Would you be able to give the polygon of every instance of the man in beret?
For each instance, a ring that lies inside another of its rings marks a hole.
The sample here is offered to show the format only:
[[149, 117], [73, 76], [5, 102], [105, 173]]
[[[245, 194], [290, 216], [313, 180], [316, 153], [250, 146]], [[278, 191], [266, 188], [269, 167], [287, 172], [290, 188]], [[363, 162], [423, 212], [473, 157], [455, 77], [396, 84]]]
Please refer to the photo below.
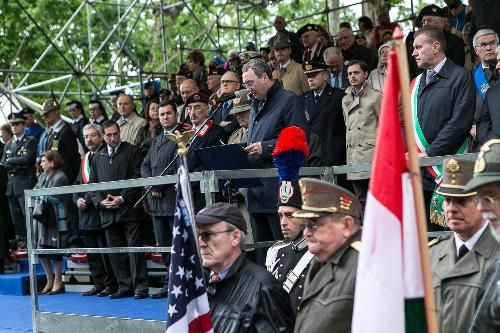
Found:
[[310, 89], [307, 83], [307, 78], [303, 72], [301, 65], [291, 59], [291, 53], [292, 51], [290, 42], [287, 36], [283, 34], [278, 34], [278, 37], [275, 39], [273, 47], [278, 62], [280, 66], [273, 71], [273, 78], [282, 82], [283, 88], [292, 91], [298, 96], [302, 95], [310, 90]]
[[480, 287], [483, 282], [486, 272], [495, 259], [499, 246], [491, 231], [489, 224], [476, 207], [477, 191], [466, 191], [465, 186], [473, 176], [474, 162], [460, 158], [448, 158], [443, 161], [443, 179], [436, 193], [443, 196], [443, 207], [446, 224], [452, 230], [452, 235], [435, 239], [429, 242], [432, 274], [432, 280], [435, 296], [438, 320], [441, 333], [466, 332], [472, 321], [480, 295]]
[[[474, 167], [474, 174], [472, 178], [467, 184], [465, 191], [477, 191], [477, 208], [483, 214], [483, 218], [490, 223], [497, 241], [500, 241], [500, 139], [494, 139], [485, 143], [481, 148]], [[482, 296], [478, 304], [476, 313], [472, 322], [469, 333], [492, 333], [500, 331], [500, 318], [498, 315], [500, 312], [500, 252], [497, 251], [495, 261], [486, 273], [481, 292]]]
[[36, 149], [36, 141], [31, 137], [25, 135], [26, 118], [23, 114], [17, 113], [11, 113], [8, 118], [13, 135], [12, 139], [6, 143], [0, 163], [0, 165], [6, 169], [8, 180], [6, 190], [9, 205], [15, 232], [18, 248], [26, 248], [27, 233], [25, 223], [25, 209], [24, 190], [28, 189], [32, 189], [36, 182], [35, 171]]
[[[189, 172], [198, 172], [204, 170], [204, 167], [196, 152], [197, 149], [221, 145], [225, 143], [225, 134], [222, 128], [214, 123], [214, 121], [209, 120], [205, 123], [209, 115], [208, 96], [200, 91], [188, 97], [185, 104], [187, 114], [195, 132], [199, 129], [200, 130], [190, 146], [187, 156]], [[193, 185], [193, 192], [195, 211], [199, 210], [205, 206], [205, 200], [199, 188], [199, 184]]]
[[315, 255], [305, 279], [304, 290], [296, 319], [295, 332], [334, 332], [351, 332], [351, 326], [358, 257], [359, 253], [361, 233], [360, 226], [360, 215], [361, 207], [359, 202], [352, 193], [337, 185], [312, 178], [303, 178], [299, 180], [302, 198], [302, 209], [292, 215], [304, 219], [305, 226], [304, 235], [308, 244], [309, 252]]
[[35, 142], [38, 143], [41, 135], [44, 131], [44, 127], [39, 124], [34, 117], [35, 111], [28, 107], [22, 109], [19, 113], [25, 116], [26, 118], [26, 122], [25, 135], [29, 136], [35, 139]]
[[319, 30], [316, 24], [306, 24], [297, 31], [297, 34], [302, 43], [304, 52], [303, 50], [302, 62], [307, 61], [321, 61], [323, 58], [324, 48], [320, 41], [320, 37]]
[[214, 332], [236, 332], [240, 331], [271, 332], [291, 332], [293, 328], [293, 314], [288, 296], [280, 283], [268, 272], [262, 267], [248, 260], [241, 247], [245, 240], [247, 231], [246, 223], [240, 211], [236, 206], [225, 203], [215, 203], [201, 210], [195, 218], [202, 263], [209, 277], [207, 290]]

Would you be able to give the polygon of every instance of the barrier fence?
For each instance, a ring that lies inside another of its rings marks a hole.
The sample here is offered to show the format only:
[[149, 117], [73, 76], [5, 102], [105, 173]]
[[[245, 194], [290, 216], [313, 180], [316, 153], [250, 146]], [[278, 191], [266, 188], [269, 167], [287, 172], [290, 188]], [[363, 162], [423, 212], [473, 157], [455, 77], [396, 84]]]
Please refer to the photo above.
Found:
[[[28, 252], [33, 328], [33, 332], [53, 333], [60, 332], [85, 333], [93, 331], [98, 332], [118, 332], [122, 333], [151, 332], [165, 332], [165, 321], [83, 315], [40, 311], [37, 290], [36, 267], [39, 255], [56, 254], [95, 253], [141, 253], [158, 252], [163, 253], [170, 252], [170, 247], [129, 247], [95, 248], [38, 249], [33, 247], [33, 233], [31, 219], [35, 198], [41, 196], [50, 196], [129, 188], [171, 184], [177, 183], [178, 175], [163, 176], [97, 183], [31, 190], [25, 191], [26, 226], [28, 235]], [[278, 174], [276, 169], [246, 169], [244, 170], [217, 170], [189, 173], [190, 181], [194, 183], [199, 181], [201, 190], [205, 197], [207, 205], [213, 203], [215, 199], [215, 193], [219, 192], [219, 181], [231, 179], [266, 178], [276, 178]], [[368, 172], [371, 168], [371, 163], [346, 166], [318, 167], [305, 167], [300, 169], [300, 176], [319, 177], [326, 181], [335, 182], [338, 174]], [[449, 156], [419, 158], [420, 166], [431, 166], [440, 164]], [[242, 245], [246, 249], [269, 247], [275, 241], [267, 241], [258, 243]], [[475, 160], [477, 154], [464, 154], [459, 157], [471, 160]], [[428, 237], [435, 237], [450, 233], [448, 232], [429, 232]]]

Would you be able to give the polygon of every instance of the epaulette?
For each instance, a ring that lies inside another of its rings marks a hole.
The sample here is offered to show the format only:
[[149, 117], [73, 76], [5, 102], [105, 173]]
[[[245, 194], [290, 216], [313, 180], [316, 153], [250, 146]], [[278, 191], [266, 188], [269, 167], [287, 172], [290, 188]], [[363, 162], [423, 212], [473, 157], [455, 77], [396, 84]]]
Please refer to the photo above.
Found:
[[355, 250], [358, 252], [360, 252], [361, 246], [361, 241], [356, 241], [352, 243], [351, 244], [350, 246]]
[[427, 243], [428, 247], [430, 247], [438, 243], [444, 239], [446, 238], [438, 237], [433, 239]]

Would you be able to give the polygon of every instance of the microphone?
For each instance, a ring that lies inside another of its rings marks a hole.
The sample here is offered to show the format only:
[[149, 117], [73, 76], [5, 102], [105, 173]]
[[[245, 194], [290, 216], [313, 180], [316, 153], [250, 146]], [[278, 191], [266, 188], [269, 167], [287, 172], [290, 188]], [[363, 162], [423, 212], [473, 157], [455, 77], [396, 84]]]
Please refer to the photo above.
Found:
[[212, 107], [218, 106], [217, 105], [233, 99], [241, 97], [241, 93], [238, 91], [235, 92], [227, 95], [224, 95], [219, 98], [210, 100], [209, 103]]

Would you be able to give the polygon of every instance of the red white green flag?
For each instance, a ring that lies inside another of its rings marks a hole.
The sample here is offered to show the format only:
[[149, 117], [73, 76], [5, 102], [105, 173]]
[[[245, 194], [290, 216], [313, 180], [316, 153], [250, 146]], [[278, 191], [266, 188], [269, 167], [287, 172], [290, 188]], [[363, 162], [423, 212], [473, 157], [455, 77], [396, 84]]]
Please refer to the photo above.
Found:
[[424, 290], [418, 241], [416, 212], [414, 204], [411, 179], [407, 166], [398, 109], [398, 104], [400, 93], [400, 83], [396, 50], [391, 50], [381, 112], [368, 196], [366, 205], [356, 283], [352, 329], [353, 333], [427, 332], [424, 308]]

